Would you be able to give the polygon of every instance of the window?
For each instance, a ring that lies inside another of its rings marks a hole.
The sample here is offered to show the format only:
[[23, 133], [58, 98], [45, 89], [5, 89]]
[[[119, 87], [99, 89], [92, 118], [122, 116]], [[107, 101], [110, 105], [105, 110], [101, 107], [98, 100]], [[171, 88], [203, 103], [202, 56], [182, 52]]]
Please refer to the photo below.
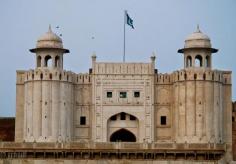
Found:
[[107, 98], [112, 98], [112, 92], [107, 92]]
[[85, 116], [81, 116], [80, 119], [80, 125], [86, 125], [86, 117]]
[[127, 98], [127, 92], [120, 92], [120, 98]]
[[161, 120], [159, 121], [161, 121], [161, 125], [166, 125], [166, 116], [161, 116]]
[[130, 115], [130, 120], [136, 120], [136, 118], [134, 116]]
[[110, 119], [113, 121], [117, 120], [116, 114], [114, 117], [113, 115]]
[[140, 92], [139, 91], [135, 91], [134, 94], [135, 99], [136, 98], [140, 97]]
[[120, 116], [120, 120], [126, 120], [126, 114], [125, 113], [121, 113]]

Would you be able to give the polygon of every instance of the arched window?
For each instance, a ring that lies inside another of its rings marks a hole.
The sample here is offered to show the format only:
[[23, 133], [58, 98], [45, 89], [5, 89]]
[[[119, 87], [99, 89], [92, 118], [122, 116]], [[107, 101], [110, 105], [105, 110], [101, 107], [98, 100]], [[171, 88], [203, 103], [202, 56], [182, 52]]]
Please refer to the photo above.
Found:
[[198, 55], [195, 57], [195, 67], [202, 67], [202, 56]]
[[57, 56], [55, 58], [55, 67], [59, 67], [60, 65], [59, 60], [60, 62], [60, 58], [61, 57]]
[[41, 67], [41, 56], [38, 56], [37, 59], [37, 67]]
[[189, 67], [193, 66], [192, 65], [192, 57], [191, 56], [187, 56], [186, 62], [186, 66]]
[[52, 67], [52, 60], [51, 56], [47, 55], [45, 58], [45, 67]]
[[206, 67], [210, 67], [210, 56], [206, 56], [205, 63], [206, 63]]

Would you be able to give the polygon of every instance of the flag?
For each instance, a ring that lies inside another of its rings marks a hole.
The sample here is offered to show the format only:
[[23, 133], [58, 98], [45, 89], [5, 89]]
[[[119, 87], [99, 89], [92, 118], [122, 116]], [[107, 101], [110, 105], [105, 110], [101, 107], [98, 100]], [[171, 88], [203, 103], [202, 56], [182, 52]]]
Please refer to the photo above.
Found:
[[128, 14], [127, 11], [125, 11], [126, 23], [127, 24], [133, 28], [134, 30], [133, 21]]

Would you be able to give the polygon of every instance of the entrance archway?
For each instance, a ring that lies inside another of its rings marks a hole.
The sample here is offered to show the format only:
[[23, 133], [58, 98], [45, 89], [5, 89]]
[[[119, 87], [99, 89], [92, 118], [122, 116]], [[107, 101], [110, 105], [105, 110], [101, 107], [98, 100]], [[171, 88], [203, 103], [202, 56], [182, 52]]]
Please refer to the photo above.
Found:
[[129, 131], [125, 129], [121, 129], [117, 131], [112, 134], [110, 138], [110, 142], [114, 142], [118, 141], [123, 142], [136, 142], [136, 138], [134, 134]]

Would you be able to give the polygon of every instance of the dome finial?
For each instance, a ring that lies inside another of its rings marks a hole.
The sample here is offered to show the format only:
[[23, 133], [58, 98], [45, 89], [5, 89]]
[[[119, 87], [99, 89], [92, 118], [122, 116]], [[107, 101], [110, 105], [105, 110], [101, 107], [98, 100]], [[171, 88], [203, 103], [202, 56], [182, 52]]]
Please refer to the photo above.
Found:
[[197, 24], [197, 31], [196, 32], [200, 33], [201, 32], [200, 29], [199, 24]]
[[51, 24], [49, 24], [49, 28], [48, 32], [52, 32], [51, 28]]

